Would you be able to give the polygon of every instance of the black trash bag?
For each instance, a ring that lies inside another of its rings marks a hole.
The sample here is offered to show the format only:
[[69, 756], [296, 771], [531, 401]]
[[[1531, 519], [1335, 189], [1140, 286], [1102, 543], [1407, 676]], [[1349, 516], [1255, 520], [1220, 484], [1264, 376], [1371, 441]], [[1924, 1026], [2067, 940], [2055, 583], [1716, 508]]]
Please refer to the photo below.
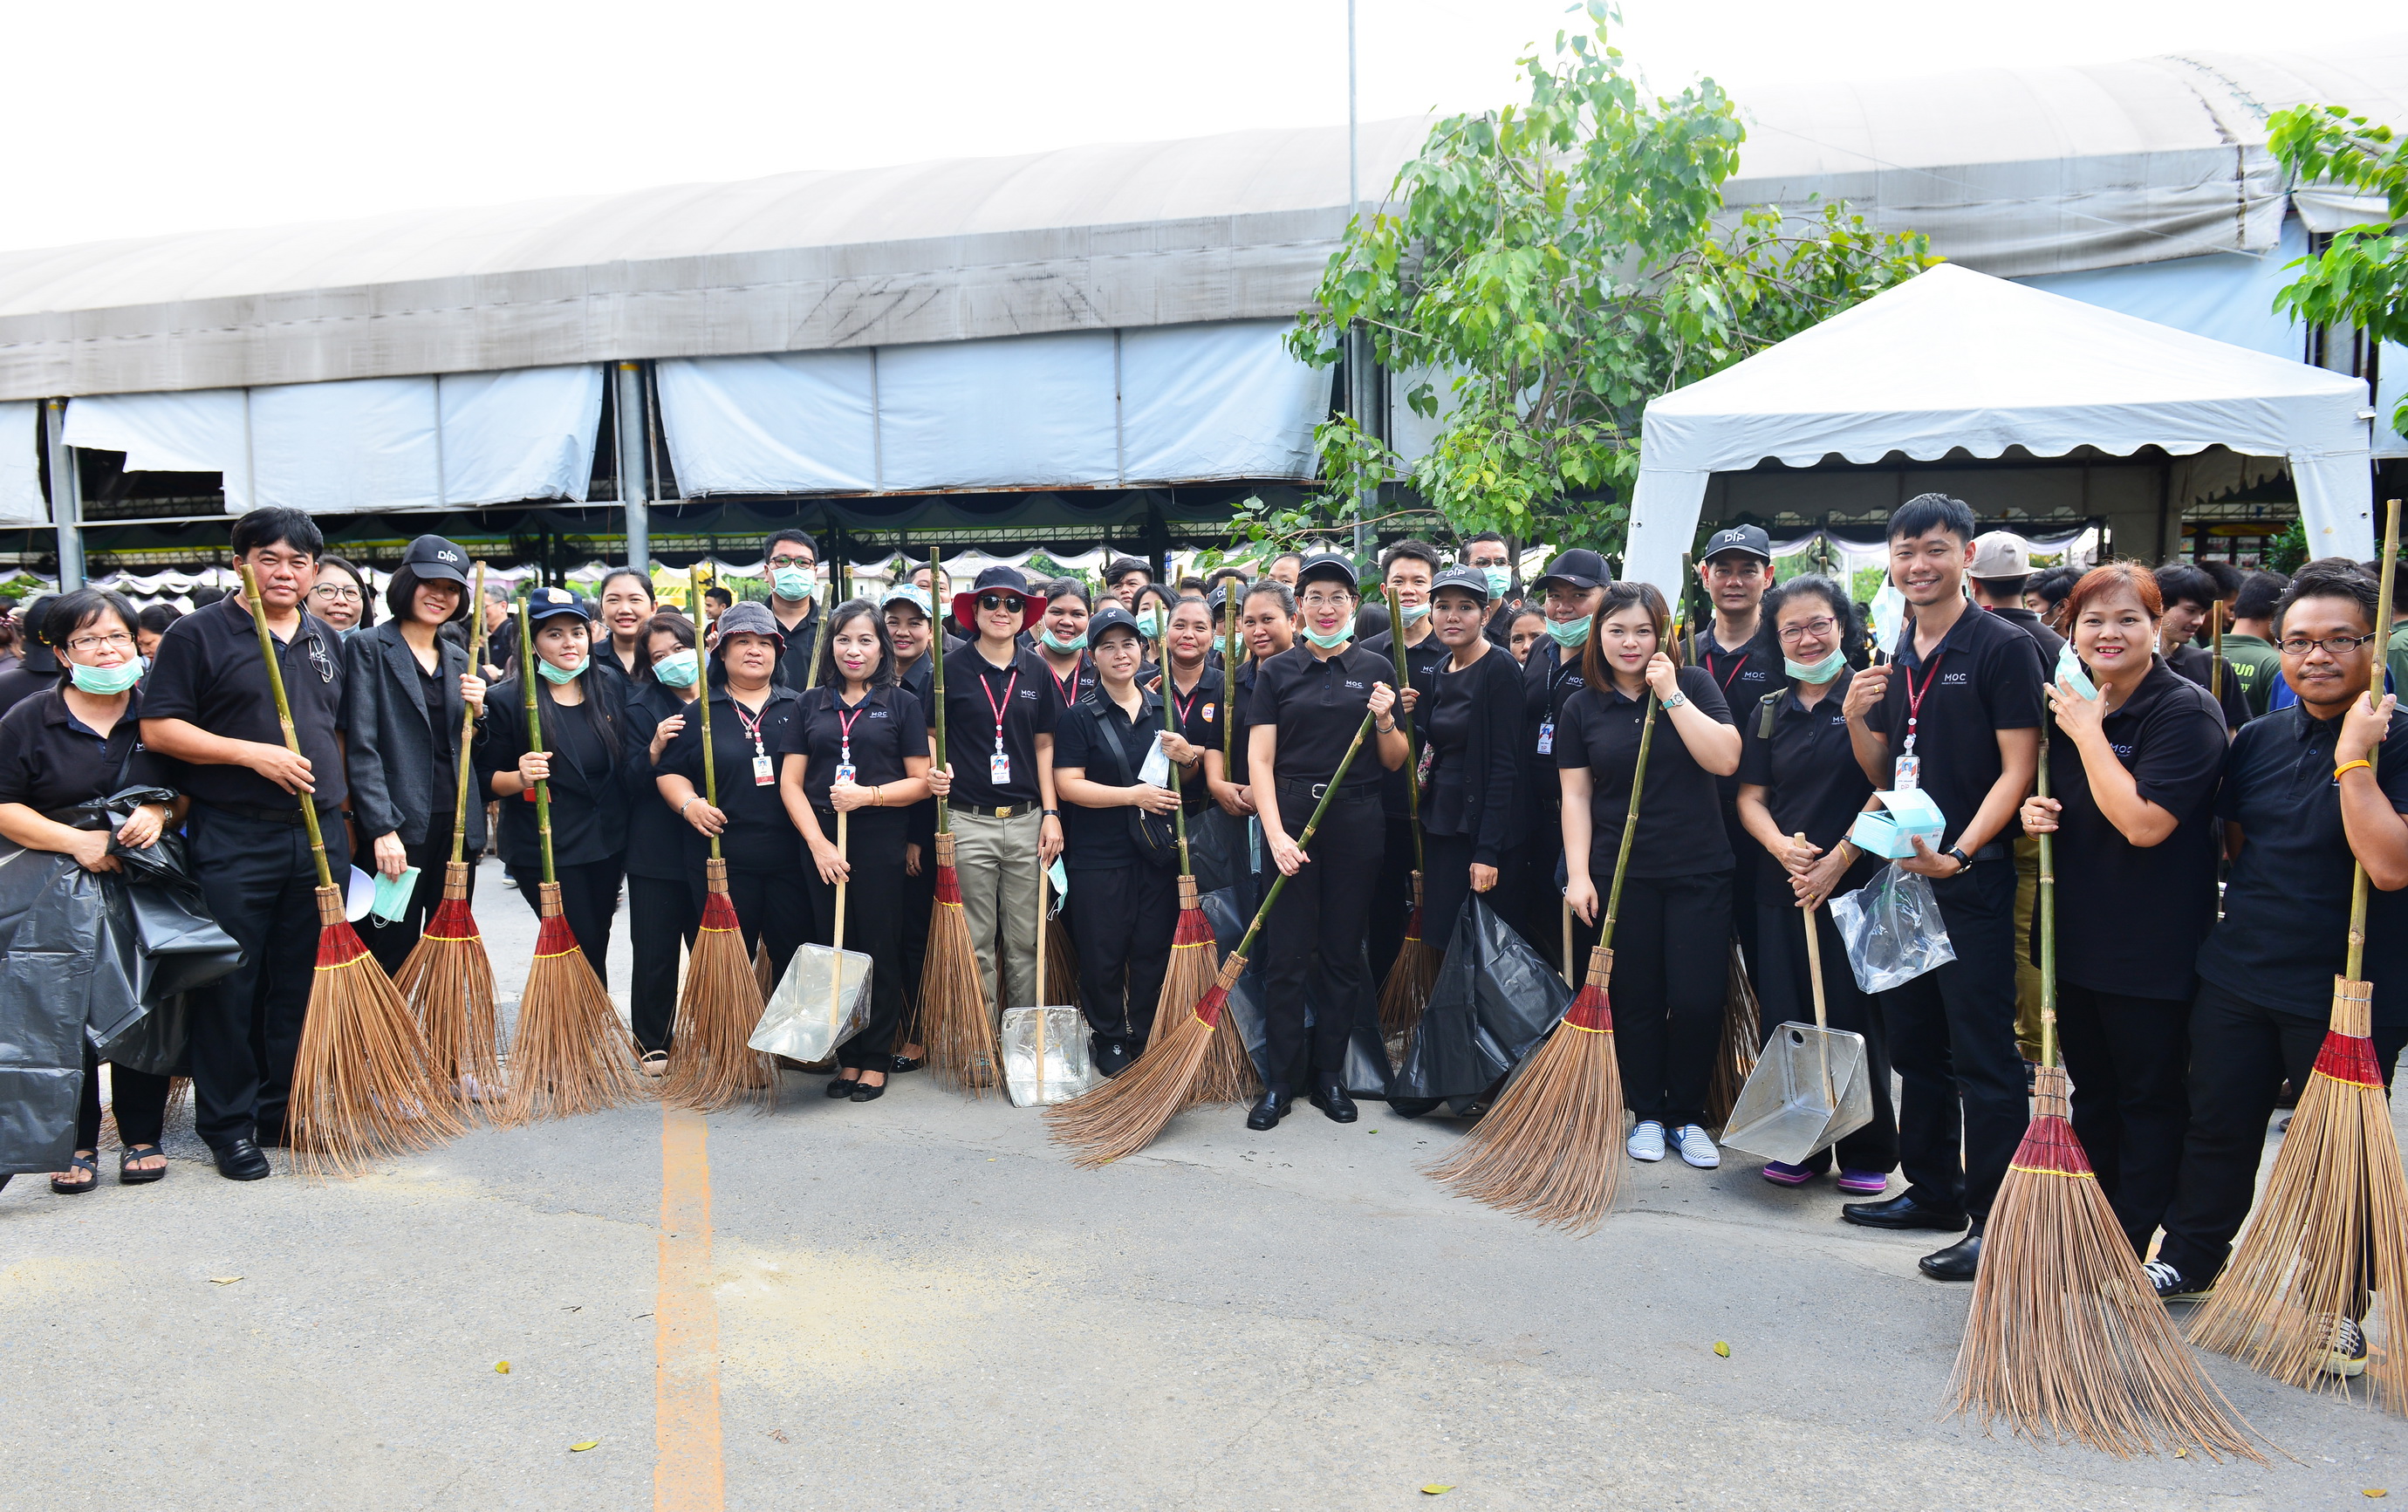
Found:
[[1459, 1114], [1512, 1070], [1545, 1037], [1569, 1006], [1574, 992], [1528, 943], [1475, 894], [1460, 914], [1424, 1014], [1395, 1079], [1398, 1098], [1453, 1101]]
[[[1276, 1080], [1299, 1093], [1310, 1089], [1312, 1080], [1310, 1063], [1285, 1068], [1283, 1074], [1273, 1076], [1268, 1065], [1265, 964], [1259, 947], [1230, 991], [1229, 1007], [1260, 1078], [1267, 1086]], [[1356, 1006], [1344, 1075], [1350, 1096], [1387, 1098], [1392, 1070], [1379, 1033], [1376, 1001], [1368, 991]], [[1201, 901], [1224, 957], [1236, 948], [1254, 914], [1251, 907], [1240, 913], [1237, 888], [1226, 888], [1205, 896]], [[1333, 1008], [1317, 963], [1308, 971], [1305, 995], [1308, 1057], [1312, 1024]], [[1368, 950], [1364, 966], [1368, 982]]]
[[[204, 893], [190, 870], [183, 834], [169, 829], [149, 847], [128, 848], [112, 839], [108, 854], [119, 861], [120, 871], [105, 879], [106, 890], [122, 894], [136, 948], [133, 979], [136, 998], [142, 1010], [175, 1004], [168, 1017], [179, 1025], [186, 1016], [177, 1000], [234, 972], [244, 962], [240, 945], [212, 919]], [[129, 1058], [107, 1058], [165, 1075], [182, 1055], [182, 1036], [167, 1023], [137, 1035], [130, 1016], [108, 1023], [94, 1020], [88, 1027], [96, 1045], [125, 1044]], [[141, 802], [173, 802], [172, 790], [134, 786], [87, 804], [50, 813], [51, 819], [82, 829], [120, 828]]]
[[1189, 862], [1200, 896], [1232, 886], [1247, 864], [1246, 821], [1229, 815], [1216, 805], [1209, 805], [1190, 816], [1187, 827]]

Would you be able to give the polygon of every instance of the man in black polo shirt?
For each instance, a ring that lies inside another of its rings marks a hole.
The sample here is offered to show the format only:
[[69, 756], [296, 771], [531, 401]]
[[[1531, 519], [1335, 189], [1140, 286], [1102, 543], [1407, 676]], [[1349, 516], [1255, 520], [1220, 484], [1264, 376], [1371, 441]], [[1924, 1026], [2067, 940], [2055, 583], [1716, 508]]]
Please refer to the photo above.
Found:
[[1921, 787], [1940, 809], [1946, 824], [1937, 847], [1921, 841], [1901, 869], [1930, 879], [1956, 959], [1881, 997], [1892, 1061], [1904, 1085], [1899, 1112], [1901, 1168], [1911, 1186], [1897, 1199], [1842, 1206], [1846, 1220], [1878, 1228], [1973, 1231], [1966, 1239], [1922, 1260], [1921, 1270], [1936, 1279], [1971, 1279], [1978, 1266], [1983, 1222], [2028, 1120], [2026, 1083], [2014, 1035], [2014, 868], [2006, 837], [2036, 773], [2043, 669], [2030, 637], [1971, 605], [1962, 589], [1975, 534], [1973, 511], [1964, 502], [1931, 493], [1902, 504], [1889, 521], [1890, 573], [1914, 614], [1890, 664], [1857, 673], [1842, 704], [1858, 762], [1877, 789]]
[[2198, 567], [2177, 562], [2156, 569], [2155, 575], [2164, 606], [2159, 625], [2160, 651], [2172, 670], [2216, 695], [2229, 729], [2236, 733], [2251, 717], [2241, 680], [2229, 665], [2198, 641], [2213, 614], [2221, 613], [2216, 579]]
[[[1439, 550], [1426, 541], [1409, 539], [1393, 545], [1382, 555], [1383, 591], [1394, 589], [1404, 618], [1402, 662], [1415, 698], [1406, 709], [1414, 714], [1414, 744], [1405, 765], [1383, 776], [1383, 853], [1370, 914], [1369, 960], [1373, 983], [1383, 982], [1402, 945], [1412, 906], [1412, 875], [1415, 866], [1412, 799], [1409, 791], [1426, 735], [1424, 728], [1436, 685], [1437, 668], [1452, 655], [1435, 634], [1429, 615], [1431, 586], [1440, 565]], [[1398, 633], [1393, 626], [1359, 641], [1362, 651], [1393, 660]]]
[[[1705, 554], [1696, 569], [1699, 583], [1713, 610], [1711, 623], [1689, 636], [1686, 658], [1713, 677], [1735, 720], [1744, 724], [1766, 696], [1786, 687], [1782, 657], [1770, 637], [1762, 634], [1761, 603], [1775, 579], [1768, 534], [1756, 526], [1741, 526], [1719, 531], [1707, 540]], [[1758, 957], [1757, 920], [1753, 905], [1756, 873], [1765, 854], [1746, 832], [1737, 811], [1739, 778], [1734, 774], [1716, 778], [1722, 823], [1735, 861], [1733, 874], [1734, 925], [1751, 977], [1756, 972]]]
[[816, 548], [810, 538], [799, 529], [784, 528], [772, 533], [765, 543], [765, 568], [769, 583], [769, 607], [784, 639], [773, 680], [799, 693], [806, 687], [816, 649], [820, 614], [816, 600]]
[[214, 918], [243, 946], [244, 965], [197, 995], [190, 1030], [197, 1130], [227, 1178], [252, 1181], [271, 1173], [259, 1145], [284, 1144], [284, 1114], [317, 953], [316, 871], [299, 803], [314, 803], [330, 869], [340, 879], [350, 862], [342, 812], [346, 794], [339, 721], [343, 661], [337, 631], [302, 607], [324, 543], [319, 529], [303, 511], [270, 508], [245, 513], [233, 526], [230, 548], [257, 577], [301, 751], [296, 756], [285, 745], [253, 619], [238, 593], [183, 617], [167, 629], [143, 687], [142, 735], [146, 747], [184, 764], [180, 786], [194, 799], [186, 827], [191, 862]]
[[[1562, 849], [1560, 815], [1561, 785], [1553, 743], [1571, 698], [1583, 688], [1583, 652], [1610, 576], [1604, 558], [1594, 551], [1576, 547], [1559, 554], [1531, 587], [1543, 600], [1549, 640], [1532, 649], [1523, 668], [1524, 708], [1516, 747], [1516, 771], [1507, 855], [1498, 889], [1510, 922], [1550, 961], [1562, 965], [1563, 886], [1556, 878]], [[1586, 931], [1574, 920], [1575, 943]]]
[[[1986, 613], [2018, 628], [2032, 639], [2052, 679], [2065, 641], [2021, 601], [2031, 578], [2028, 550], [2022, 538], [2008, 530], [1987, 532], [1976, 539], [1968, 579], [1973, 601]], [[2020, 1052], [2027, 1061], [2037, 1062], [2041, 1053], [2042, 976], [2029, 950], [2016, 951], [2016, 1031]], [[2038, 894], [2039, 855], [2037, 837], [2018, 833], [2010, 838], [2017, 872], [2014, 926], [2018, 942], [2029, 939]]]

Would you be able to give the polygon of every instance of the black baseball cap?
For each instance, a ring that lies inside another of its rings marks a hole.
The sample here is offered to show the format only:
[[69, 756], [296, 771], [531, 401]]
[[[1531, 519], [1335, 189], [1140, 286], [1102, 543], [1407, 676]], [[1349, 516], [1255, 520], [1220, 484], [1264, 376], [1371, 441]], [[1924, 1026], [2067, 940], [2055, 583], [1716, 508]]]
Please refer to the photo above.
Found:
[[1133, 615], [1114, 600], [1089, 616], [1086, 634], [1089, 646], [1095, 645], [1104, 632], [1115, 628], [1125, 629], [1136, 635], [1141, 643], [1148, 639]]
[[1583, 592], [1601, 587], [1611, 581], [1611, 574], [1602, 554], [1591, 550], [1575, 548], [1559, 554], [1550, 564], [1546, 574], [1537, 579], [1531, 585], [1533, 592], [1543, 594], [1550, 583], [1561, 583]]
[[593, 618], [590, 607], [583, 598], [565, 589], [554, 587], [539, 587], [530, 591], [526, 602], [530, 625], [559, 617], [575, 617], [589, 621]]
[[1350, 559], [1340, 554], [1323, 552], [1305, 556], [1298, 569], [1297, 586], [1315, 579], [1340, 580], [1352, 591], [1358, 591], [1359, 585], [1355, 568]]
[[466, 571], [468, 557], [461, 547], [445, 538], [430, 534], [414, 539], [406, 550], [402, 565], [410, 569], [421, 582], [445, 581], [467, 586]]
[[1470, 594], [1485, 605], [1491, 597], [1485, 570], [1479, 568], [1458, 566], [1440, 572], [1432, 582], [1431, 596], [1433, 599], [1440, 591], [1451, 589]]
[[1772, 560], [1768, 533], [1760, 527], [1754, 526], [1740, 526], [1719, 531], [1709, 539], [1698, 560], [1708, 562], [1717, 555], [1734, 552], [1752, 556], [1769, 563]]

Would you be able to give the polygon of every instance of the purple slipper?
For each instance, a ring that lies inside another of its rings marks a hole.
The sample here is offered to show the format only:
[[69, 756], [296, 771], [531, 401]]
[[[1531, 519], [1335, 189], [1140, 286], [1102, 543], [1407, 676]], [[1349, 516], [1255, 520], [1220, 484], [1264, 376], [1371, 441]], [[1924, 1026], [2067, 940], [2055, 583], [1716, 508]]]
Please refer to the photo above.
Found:
[[1887, 1173], [1859, 1170], [1843, 1170], [1837, 1184], [1841, 1191], [1852, 1194], [1877, 1195], [1885, 1190], [1888, 1184]]
[[1763, 1178], [1777, 1185], [1792, 1188], [1801, 1186], [1813, 1179], [1817, 1173], [1801, 1166], [1777, 1161], [1766, 1163], [1762, 1171]]

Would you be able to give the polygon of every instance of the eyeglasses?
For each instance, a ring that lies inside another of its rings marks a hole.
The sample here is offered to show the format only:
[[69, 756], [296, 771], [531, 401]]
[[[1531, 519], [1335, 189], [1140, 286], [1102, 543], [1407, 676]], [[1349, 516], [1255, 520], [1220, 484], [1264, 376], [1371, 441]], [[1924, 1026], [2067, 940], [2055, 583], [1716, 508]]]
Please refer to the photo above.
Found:
[[134, 638], [122, 632], [116, 632], [106, 635], [77, 637], [66, 642], [70, 651], [81, 654], [96, 654], [106, 649], [131, 650], [136, 644]]
[[2304, 657], [2319, 646], [2330, 656], [2336, 659], [2345, 656], [2365, 646], [2376, 639], [2376, 634], [2371, 633], [2363, 636], [2338, 636], [2319, 641], [2301, 637], [2285, 639], [2278, 643], [2280, 652], [2286, 656]]
[[1004, 593], [990, 593], [978, 596], [977, 608], [982, 611], [1018, 611], [1021, 607], [1021, 600], [1017, 596]]
[[1304, 608], [1315, 610], [1342, 609], [1354, 602], [1351, 597], [1340, 594], [1335, 595], [1308, 594], [1300, 598], [1299, 602]]
[[310, 591], [312, 597], [332, 600], [360, 601], [364, 598], [361, 589], [356, 586], [346, 586], [332, 584], [322, 584], [313, 587]]
[[1827, 616], [1783, 628], [1778, 633], [1779, 640], [1784, 643], [1795, 644], [1809, 637], [1820, 637], [1829, 634], [1837, 625], [1836, 618]]
[[769, 557], [767, 565], [772, 569], [786, 568], [799, 568], [809, 569], [815, 567], [815, 560], [807, 556], [786, 555]]

